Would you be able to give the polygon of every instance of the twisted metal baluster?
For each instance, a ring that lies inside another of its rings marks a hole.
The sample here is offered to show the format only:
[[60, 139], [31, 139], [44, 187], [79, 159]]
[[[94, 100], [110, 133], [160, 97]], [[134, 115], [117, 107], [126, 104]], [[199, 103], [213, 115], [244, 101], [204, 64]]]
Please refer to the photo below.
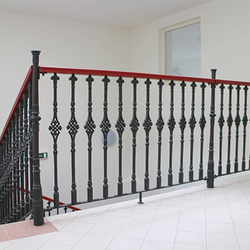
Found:
[[223, 137], [223, 128], [225, 120], [223, 114], [223, 109], [224, 103], [223, 99], [224, 95], [224, 88], [225, 88], [223, 84], [221, 86], [220, 84], [221, 94], [220, 111], [220, 116], [218, 122], [220, 128], [219, 137], [219, 154], [218, 171], [218, 176], [221, 176], [222, 174], [222, 153]]
[[131, 82], [133, 85], [133, 114], [132, 119], [130, 123], [130, 127], [132, 132], [133, 139], [132, 140], [132, 154], [133, 152], [132, 159], [132, 172], [131, 189], [132, 193], [135, 193], [136, 191], [136, 135], [139, 128], [139, 122], [137, 118], [137, 87], [138, 81], [135, 77]]
[[149, 112], [150, 110], [150, 86], [151, 82], [148, 78], [145, 82], [146, 86], [146, 115], [144, 120], [143, 125], [145, 132], [146, 137], [145, 140], [145, 152], [146, 150], [145, 157], [145, 173], [144, 184], [144, 188], [146, 191], [149, 190], [149, 134], [151, 129], [152, 123]]
[[182, 91], [181, 108], [181, 117], [179, 123], [180, 128], [181, 132], [180, 143], [181, 143], [180, 158], [179, 176], [179, 183], [182, 184], [183, 182], [183, 168], [184, 170], [183, 163], [184, 145], [184, 132], [186, 125], [185, 110], [185, 90], [186, 84], [183, 80], [181, 84], [180, 84]]
[[199, 122], [201, 131], [200, 138], [200, 157], [199, 174], [199, 180], [202, 180], [203, 178], [203, 157], [204, 135], [204, 129], [206, 124], [205, 113], [204, 115], [205, 107], [205, 90], [206, 86], [205, 83], [202, 83], [200, 87], [201, 87], [202, 91], [202, 95], [201, 112], [201, 116]]
[[107, 137], [110, 130], [111, 126], [110, 122], [108, 118], [108, 107], [107, 109], [108, 103], [107, 101], [108, 97], [108, 84], [110, 81], [107, 76], [105, 76], [102, 81], [104, 82], [104, 92], [103, 115], [103, 119], [100, 125], [101, 130], [103, 134], [103, 144], [104, 162], [104, 170], [103, 189], [103, 198], [106, 199], [108, 198], [108, 187], [107, 168], [107, 152], [108, 148], [107, 141]]
[[94, 123], [92, 116], [92, 83], [94, 80], [90, 74], [87, 79], [86, 77], [86, 81], [88, 82], [88, 117], [86, 122], [84, 128], [87, 134], [88, 138], [88, 177], [87, 198], [90, 203], [93, 199], [93, 195], [92, 178], [92, 137], [96, 126]]
[[236, 136], [235, 134], [236, 139], [235, 156], [234, 168], [234, 172], [238, 172], [238, 152], [239, 136], [239, 128], [241, 120], [239, 113], [240, 107], [240, 90], [241, 88], [239, 84], [236, 88], [237, 92], [237, 96], [236, 113], [236, 117], [234, 121], [235, 122], [236, 130]]
[[29, 167], [28, 160], [29, 162], [28, 153], [29, 143], [28, 124], [28, 91], [27, 88], [23, 95], [24, 113], [24, 117], [23, 121], [24, 125], [24, 162], [25, 180], [25, 214], [27, 214], [30, 210], [29, 191]]
[[189, 175], [189, 181], [192, 182], [193, 180], [193, 157], [194, 139], [194, 129], [196, 124], [195, 111], [195, 87], [197, 86], [194, 81], [191, 85], [192, 89], [192, 95], [191, 112], [191, 116], [189, 121], [190, 131], [191, 131], [190, 136], [190, 158]]
[[169, 161], [168, 178], [168, 185], [171, 186], [172, 186], [173, 182], [172, 166], [173, 152], [173, 131], [175, 127], [176, 124], [174, 116], [174, 88], [175, 84], [174, 81], [171, 81], [169, 84], [170, 88], [171, 86], [170, 93], [170, 116], [168, 122], [168, 127], [170, 131], [169, 144]]
[[71, 164], [72, 176], [71, 195], [71, 204], [73, 204], [73, 205], [77, 203], [77, 194], [75, 176], [75, 151], [76, 153], [75, 144], [75, 138], [79, 128], [79, 126], [76, 120], [75, 115], [75, 82], [77, 81], [77, 77], [73, 74], [72, 75], [69, 79], [71, 82], [71, 117], [69, 122], [67, 126], [68, 133], [70, 134], [71, 140]]
[[231, 171], [231, 163], [230, 159], [231, 143], [231, 129], [233, 121], [232, 114], [232, 89], [233, 89], [232, 85], [229, 85], [228, 90], [229, 88], [229, 100], [228, 109], [229, 111], [227, 120], [228, 130], [228, 147], [227, 164], [227, 173], [228, 175]]
[[57, 208], [57, 215], [59, 212], [59, 200], [58, 175], [58, 150], [57, 143], [58, 137], [62, 128], [58, 119], [57, 112], [58, 114], [58, 107], [57, 109], [58, 104], [57, 99], [57, 82], [60, 78], [58, 77], [56, 73], [54, 73], [54, 74], [51, 78], [52, 81], [53, 79], [53, 117], [49, 127], [50, 134], [52, 135], [53, 141], [53, 149], [54, 169], [54, 207]]
[[248, 122], [247, 111], [247, 96], [248, 86], [245, 86], [244, 89], [244, 115], [242, 120], [243, 126], [243, 149], [242, 166], [242, 170], [245, 171], [246, 167], [245, 155], [246, 147], [246, 139], [247, 135], [246, 128]]
[[162, 115], [162, 88], [164, 84], [165, 83], [161, 80], [160, 79], [158, 83], [159, 89], [159, 100], [158, 109], [159, 113], [158, 118], [156, 124], [158, 132], [158, 163], [157, 180], [157, 188], [160, 188], [161, 186], [161, 155], [162, 137], [162, 131], [164, 127], [164, 121]]
[[118, 187], [118, 196], [121, 196], [123, 193], [122, 173], [122, 136], [126, 125], [125, 124], [122, 113], [123, 109], [122, 90], [122, 85], [124, 82], [124, 81], [121, 76], [117, 81], [119, 88], [119, 93], [118, 112], [118, 119], [115, 125], [119, 138], [119, 143], [118, 147], [119, 151], [119, 166]]

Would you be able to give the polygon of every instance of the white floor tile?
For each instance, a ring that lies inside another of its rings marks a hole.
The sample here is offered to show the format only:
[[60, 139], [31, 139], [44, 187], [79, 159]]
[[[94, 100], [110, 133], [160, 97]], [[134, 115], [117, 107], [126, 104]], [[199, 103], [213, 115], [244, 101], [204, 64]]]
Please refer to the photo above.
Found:
[[175, 243], [174, 248], [174, 250], [206, 250], [206, 245], [195, 244], [181, 243]]
[[208, 245], [207, 248], [207, 250], [242, 250], [242, 247], [241, 249], [237, 246], [226, 246], [212, 245]]
[[196, 244], [205, 245], [206, 243], [206, 234], [204, 233], [192, 232], [188, 232], [178, 231], [177, 234], [176, 239], [176, 243], [183, 243]]
[[141, 250], [173, 250], [174, 243], [172, 243], [164, 241], [148, 240], [144, 240], [142, 245], [140, 249]]
[[98, 235], [87, 234], [75, 245], [81, 247], [98, 248], [102, 248], [106, 249], [107, 247], [110, 243], [113, 238], [112, 236]]
[[231, 216], [229, 215], [225, 215], [219, 214], [221, 215], [211, 214], [207, 214], [206, 217], [206, 222], [209, 223], [225, 223], [223, 224], [227, 223], [231, 224], [232, 222]]
[[161, 229], [175, 231], [177, 230], [178, 222], [178, 221], [163, 220], [163, 219], [161, 220], [157, 219], [153, 219], [152, 224], [151, 222], [150, 228], [157, 229]]
[[65, 226], [61, 229], [61, 232], [72, 232], [81, 233], [85, 234], [86, 233], [95, 225], [94, 223], [80, 222], [70, 221], [72, 222], [70, 222]]
[[226, 223], [227, 224], [223, 223], [206, 223], [206, 231], [209, 233], [228, 233], [233, 234], [235, 233], [233, 224], [231, 223], [232, 224]]
[[59, 231], [61, 232], [57, 232], [48, 242], [48, 243], [61, 244], [69, 245], [73, 246], [76, 245], [85, 234], [73, 232], [65, 232]]
[[234, 227], [236, 234], [250, 235], [250, 225], [238, 224], [234, 224]]
[[250, 225], [250, 216], [234, 215], [232, 215], [232, 217], [233, 223], [237, 224], [241, 224]]
[[44, 243], [45, 242], [37, 241], [32, 241], [20, 239], [18, 240], [17, 240], [12, 244], [10, 245], [6, 248], [4, 249], [11, 250], [19, 250], [23, 249], [28, 250], [36, 250], [40, 248]]
[[60, 244], [46, 243], [38, 250], [72, 250], [73, 248], [73, 246]]
[[115, 237], [112, 241], [107, 248], [107, 250], [129, 250], [127, 249], [139, 250], [142, 244], [143, 240], [141, 239], [135, 239], [127, 238]]
[[148, 231], [149, 230], [145, 228], [131, 227], [124, 227], [124, 226], [117, 232], [116, 236], [118, 237], [127, 238], [144, 239]]
[[192, 222], [180, 221], [178, 227], [178, 231], [196, 232], [200, 232], [205, 233], [206, 229], [206, 224], [201, 222]]
[[157, 229], [149, 229], [147, 234], [145, 238], [147, 240], [157, 240], [161, 241], [174, 242], [176, 234], [176, 231], [163, 230]]
[[237, 237], [240, 247], [250, 247], [250, 236], [249, 238], [250, 231], [248, 235], [244, 234], [246, 235], [242, 235], [238, 234]]
[[238, 242], [235, 234], [231, 234], [213, 233], [207, 233], [207, 244], [209, 245], [213, 245], [230, 246], [238, 246]]

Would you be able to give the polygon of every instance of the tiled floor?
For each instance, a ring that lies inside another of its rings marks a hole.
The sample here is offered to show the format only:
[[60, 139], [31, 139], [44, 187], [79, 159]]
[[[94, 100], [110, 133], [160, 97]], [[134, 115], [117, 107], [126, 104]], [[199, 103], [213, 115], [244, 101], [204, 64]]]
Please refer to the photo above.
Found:
[[[48, 218], [49, 222], [59, 230], [35, 236], [12, 240], [5, 238], [6, 241], [0, 243], [0, 250], [5, 249], [9, 250], [18, 249], [33, 250], [37, 249], [46, 250], [68, 250], [72, 249], [77, 250], [98, 250], [96, 249], [119, 250], [125, 249], [134, 250], [203, 250], [250, 250], [250, 172], [247, 172], [216, 179], [214, 189], [207, 189], [204, 183], [198, 186], [188, 188], [144, 198], [144, 205], [139, 205], [135, 200], [84, 210], [77, 212], [55, 216]], [[5, 235], [0, 228], [0, 235], [1, 239]]]

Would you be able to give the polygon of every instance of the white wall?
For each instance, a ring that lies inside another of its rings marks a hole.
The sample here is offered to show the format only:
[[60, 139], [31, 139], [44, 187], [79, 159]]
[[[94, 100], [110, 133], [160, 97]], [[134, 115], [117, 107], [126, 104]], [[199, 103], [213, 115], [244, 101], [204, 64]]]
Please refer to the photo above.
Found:
[[248, 30], [250, 23], [250, 17], [248, 11], [250, 4], [249, 0], [215, 0], [213, 1], [193, 8], [164, 18], [135, 29], [131, 31], [132, 65], [133, 70], [145, 72], [158, 72], [161, 67], [157, 56], [161, 56], [161, 51], [159, 51], [159, 41], [158, 36], [159, 30], [183, 22], [199, 17], [201, 18], [201, 73], [203, 77], [210, 77], [210, 68], [218, 68], [218, 78], [250, 81], [248, 60], [250, 55], [249, 45], [250, 37]]

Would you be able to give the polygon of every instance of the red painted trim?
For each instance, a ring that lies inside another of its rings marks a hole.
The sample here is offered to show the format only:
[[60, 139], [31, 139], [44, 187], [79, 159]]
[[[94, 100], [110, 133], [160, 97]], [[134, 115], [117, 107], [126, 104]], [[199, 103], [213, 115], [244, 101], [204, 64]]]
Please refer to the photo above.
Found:
[[13, 117], [19, 103], [26, 88], [31, 78], [33, 70], [33, 67], [31, 66], [28, 72], [20, 90], [13, 106], [10, 113], [8, 118], [1, 135], [0, 140], [0, 144], [1, 144], [7, 130]]
[[48, 67], [44, 67], [40, 66], [39, 68], [39, 72], [44, 73], [54, 73], [69, 74], [88, 75], [105, 76], [124, 77], [135, 78], [133, 77], [147, 79], [147, 78], [152, 79], [156, 79], [181, 81], [194, 82], [192, 81], [199, 82], [214, 83], [213, 79], [204, 78], [186, 77], [180, 76], [166, 75], [156, 74], [144, 73], [130, 72], [118, 71], [100, 70], [84, 69], [68, 68]]

